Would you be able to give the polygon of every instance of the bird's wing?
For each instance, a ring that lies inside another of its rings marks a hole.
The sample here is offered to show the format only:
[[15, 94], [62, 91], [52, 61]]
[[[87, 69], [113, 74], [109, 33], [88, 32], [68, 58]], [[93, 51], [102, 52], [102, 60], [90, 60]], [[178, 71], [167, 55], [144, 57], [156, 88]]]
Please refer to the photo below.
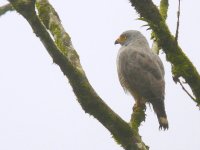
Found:
[[154, 61], [158, 62], [156, 63], [158, 64], [163, 76], [165, 75], [164, 67], [162, 62], [160, 58], [159, 59], [158, 55], [154, 54]]
[[129, 91], [133, 89], [138, 92], [141, 96], [143, 96], [147, 99], [164, 97], [164, 82], [163, 75], [162, 71], [160, 67], [160, 62], [158, 62], [159, 57], [149, 51], [145, 51], [140, 48], [134, 49], [131, 47], [126, 47], [122, 54], [121, 54], [119, 59], [121, 62], [121, 73], [125, 82], [124, 86], [126, 86]]

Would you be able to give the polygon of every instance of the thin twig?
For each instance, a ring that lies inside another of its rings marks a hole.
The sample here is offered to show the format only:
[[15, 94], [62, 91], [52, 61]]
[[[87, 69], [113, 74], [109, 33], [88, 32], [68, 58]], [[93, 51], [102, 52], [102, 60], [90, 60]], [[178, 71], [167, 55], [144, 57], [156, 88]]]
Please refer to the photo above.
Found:
[[180, 0], [178, 1], [178, 5], [177, 18], [177, 23], [176, 32], [175, 39], [178, 44], [178, 37], [179, 31], [180, 17]]
[[195, 101], [196, 99], [188, 92], [180, 81], [178, 81], [182, 88], [188, 95], [189, 97]]
[[196, 100], [186, 89], [183, 85], [183, 84], [178, 78], [174, 78], [174, 80], [177, 84], [177, 81], [181, 86], [182, 88], [192, 100], [196, 101]]
[[[177, 20], [177, 25], [175, 39], [178, 44], [178, 37], [179, 31], [180, 17], [180, 0], [178, 2]], [[182, 89], [186, 92], [189, 97], [195, 101], [197, 100], [186, 90], [186, 89], [183, 85], [181, 81], [179, 79], [175, 81], [177, 82], [181, 85]]]

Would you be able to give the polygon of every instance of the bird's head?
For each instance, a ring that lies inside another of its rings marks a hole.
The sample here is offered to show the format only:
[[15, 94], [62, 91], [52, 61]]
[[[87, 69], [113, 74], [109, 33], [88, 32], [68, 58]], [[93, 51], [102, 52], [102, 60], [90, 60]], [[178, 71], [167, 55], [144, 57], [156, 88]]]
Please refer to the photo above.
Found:
[[127, 45], [131, 42], [139, 38], [141, 38], [142, 35], [139, 31], [135, 30], [130, 30], [123, 32], [115, 42], [115, 44], [119, 44], [123, 46], [123, 45]]

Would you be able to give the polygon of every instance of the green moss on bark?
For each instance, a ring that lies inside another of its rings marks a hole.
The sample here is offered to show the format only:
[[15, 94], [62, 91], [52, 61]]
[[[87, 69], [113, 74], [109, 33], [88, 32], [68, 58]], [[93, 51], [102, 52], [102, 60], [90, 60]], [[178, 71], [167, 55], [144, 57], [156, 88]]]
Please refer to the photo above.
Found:
[[162, 48], [166, 55], [167, 60], [171, 63], [173, 67], [173, 71], [171, 72], [175, 73], [175, 76], [182, 77], [185, 79], [186, 83], [191, 87], [192, 91], [196, 98], [195, 102], [199, 105], [200, 105], [200, 76], [196, 69], [191, 62], [183, 52], [179, 45], [177, 43], [174, 37], [170, 32], [164, 18], [162, 17], [157, 8], [153, 3], [151, 0], [130, 0], [131, 4], [135, 7], [136, 11], [139, 13], [140, 17], [144, 18], [148, 23], [150, 27], [153, 31], [158, 43]]

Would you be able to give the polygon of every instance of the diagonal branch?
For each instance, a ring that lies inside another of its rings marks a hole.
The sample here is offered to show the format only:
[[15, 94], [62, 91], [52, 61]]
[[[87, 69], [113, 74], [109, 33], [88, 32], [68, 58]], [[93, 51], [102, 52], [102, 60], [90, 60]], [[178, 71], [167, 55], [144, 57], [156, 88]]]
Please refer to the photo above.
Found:
[[161, 0], [160, 3], [160, 13], [162, 16], [165, 21], [167, 18], [167, 14], [169, 5], [168, 0]]
[[[104, 102], [97, 94], [89, 83], [87, 78], [81, 66], [78, 55], [73, 47], [69, 36], [64, 30], [61, 24], [57, 14], [53, 8], [48, 2], [47, 0], [37, 0], [37, 6], [39, 14], [40, 14], [41, 20], [38, 17], [35, 11], [35, 0], [9, 0], [12, 4], [15, 9], [28, 21], [32, 28], [34, 32], [40, 39], [43, 44], [53, 59], [56, 64], [58, 64], [63, 73], [67, 76], [75, 94], [80, 104], [87, 114], [88, 113], [93, 116], [98, 120], [110, 131], [118, 143], [122, 145], [124, 149], [129, 150], [147, 150], [148, 148], [143, 143], [138, 133], [134, 131], [131, 127], [106, 105]], [[54, 37], [55, 43], [54, 42], [46, 29], [50, 29], [49, 30]], [[41, 22], [42, 19], [44, 26]]]
[[180, 0], [178, 1], [178, 5], [177, 18], [177, 24], [175, 38], [176, 42], [178, 43], [179, 27], [180, 21], [180, 2], [181, 4]]
[[161, 46], [163, 50], [166, 54], [166, 59], [171, 63], [173, 67], [172, 71], [174, 76], [180, 78], [178, 77], [183, 77], [188, 85], [189, 85], [193, 93], [196, 98], [194, 101], [199, 105], [200, 105], [200, 76], [196, 69], [192, 63], [184, 53], [180, 47], [177, 43], [174, 36], [171, 34], [166, 23], [164, 19], [159, 12], [159, 11], [156, 6], [155, 6], [151, 0], [130, 0], [130, 1], [132, 5], [136, 10], [139, 13], [140, 17], [145, 19], [148, 23], [150, 27], [153, 31], [155, 34], [155, 36], [158, 40], [159, 45]]
[[[167, 18], [168, 6], [169, 8], [168, 0], [161, 0], [160, 2], [160, 6], [159, 11], [165, 21]], [[154, 34], [152, 30], [152, 36], [154, 39], [152, 46], [152, 51], [156, 53], [157, 54], [159, 54], [159, 50], [162, 48], [159, 46], [159, 42], [158, 44], [156, 37], [155, 39]]]
[[1, 16], [7, 12], [10, 11], [14, 10], [11, 4], [10, 3], [5, 5], [4, 5], [0, 7], [0, 16]]

